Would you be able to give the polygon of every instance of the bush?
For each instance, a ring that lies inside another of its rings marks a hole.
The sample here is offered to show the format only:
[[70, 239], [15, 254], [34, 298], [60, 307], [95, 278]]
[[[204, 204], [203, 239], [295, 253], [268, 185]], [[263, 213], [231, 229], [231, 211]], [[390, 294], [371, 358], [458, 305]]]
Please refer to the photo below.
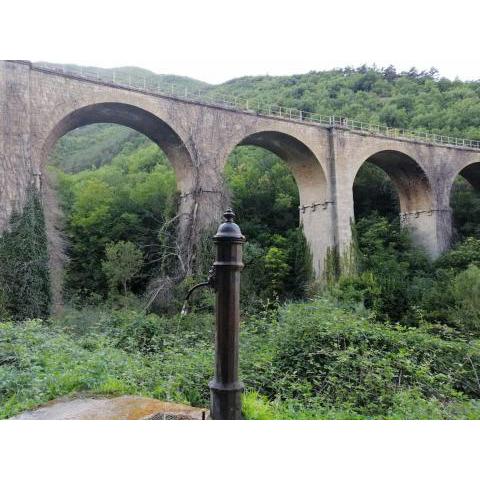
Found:
[[344, 410], [333, 407], [318, 405], [308, 408], [295, 401], [271, 401], [265, 396], [254, 391], [248, 392], [243, 396], [242, 405], [242, 412], [245, 419], [252, 420], [285, 420], [294, 419], [298, 420], [329, 419], [349, 420], [378, 418], [379, 419], [416, 419], [450, 419], [454, 418], [471, 419], [480, 419], [480, 402], [475, 400], [457, 401], [442, 403], [435, 399], [426, 400], [414, 390], [404, 390], [394, 396], [394, 400], [392, 408], [384, 414], [379, 416], [369, 416], [356, 413], [350, 410]]
[[[341, 309], [323, 299], [271, 309], [269, 305], [255, 316], [244, 319], [241, 330], [240, 347], [241, 377], [246, 386], [244, 414], [249, 418], [477, 418], [480, 414], [480, 386], [477, 375], [480, 367], [480, 345], [478, 340], [444, 340], [423, 328], [409, 328], [373, 323], [367, 318]], [[209, 400], [208, 382], [214, 374], [212, 315], [168, 318], [129, 310], [111, 311], [90, 308], [87, 312], [69, 311], [57, 320], [59, 326], [38, 321], [0, 324], [0, 417], [4, 418], [62, 395], [83, 391], [102, 394], [139, 394], [170, 401], [206, 406]], [[89, 326], [81, 332], [79, 326], [84, 320]]]
[[[12, 323], [0, 323], [0, 418], [5, 418], [58, 397], [80, 391], [104, 394], [133, 394], [144, 395], [169, 401], [205, 406], [209, 399], [208, 381], [213, 377], [213, 354], [210, 342], [200, 340], [193, 346], [184, 341], [181, 335], [165, 347], [162, 352], [146, 355], [114, 347], [108, 335], [95, 333], [76, 338], [36, 319], [16, 325]], [[137, 340], [143, 338], [140, 333]]]
[[470, 237], [445, 254], [436, 262], [436, 267], [443, 269], [451, 269], [457, 272], [466, 269], [469, 265], [473, 264], [480, 267], [480, 239]]
[[359, 308], [375, 308], [377, 304], [377, 300], [381, 294], [381, 290], [375, 277], [371, 272], [364, 272], [359, 275], [341, 276], [336, 284], [329, 286], [329, 294], [341, 305], [356, 310]]
[[424, 252], [414, 247], [408, 230], [401, 228], [398, 219], [391, 222], [375, 213], [370, 216], [362, 219], [355, 224], [354, 235], [358, 240], [360, 276], [343, 277], [333, 290], [337, 292], [340, 300], [350, 301], [349, 296], [353, 294], [357, 302], [363, 301], [366, 307], [373, 310], [378, 320], [386, 322], [402, 323], [408, 325], [418, 325], [418, 321], [412, 313], [420, 301], [423, 293], [422, 289], [417, 288], [425, 279], [431, 277], [433, 272], [431, 264]]
[[473, 238], [468, 238], [437, 260], [434, 272], [425, 278], [415, 280], [409, 290], [416, 290], [414, 297], [423, 320], [432, 324], [438, 324], [439, 328], [444, 329], [442, 325], [454, 328], [457, 335], [478, 335], [478, 322], [476, 314], [476, 300], [478, 296], [477, 285], [477, 271], [480, 264], [480, 241]]
[[480, 346], [478, 342], [446, 341], [418, 329], [378, 324], [334, 307], [325, 301], [319, 300], [311, 303], [291, 305], [280, 314], [281, 320], [275, 333], [274, 350], [271, 366], [273, 382], [263, 391], [272, 398], [299, 399], [306, 405], [312, 401], [366, 415], [382, 415], [394, 406], [395, 395], [404, 390], [415, 389], [421, 397], [427, 400], [434, 399], [444, 403], [449, 399], [470, 396], [477, 399], [480, 394], [480, 385], [476, 376], [480, 368]]
[[49, 261], [44, 217], [41, 203], [38, 193], [31, 188], [27, 193], [26, 203], [21, 213], [16, 212], [10, 218], [10, 230], [4, 233], [0, 240], [0, 314], [6, 318], [10, 316], [15, 320], [20, 321], [29, 318], [46, 318], [50, 311], [50, 290]]
[[458, 320], [458, 326], [462, 329], [479, 334], [480, 332], [480, 268], [472, 264], [468, 269], [458, 274], [453, 281], [452, 289], [454, 298], [456, 302], [455, 316]]
[[106, 336], [114, 347], [133, 353], [140, 352], [144, 354], [159, 352], [173, 345], [194, 345], [196, 341], [213, 341], [213, 315], [191, 315], [159, 316], [153, 313], [147, 314], [141, 310], [125, 309], [115, 310], [97, 307], [90, 307], [80, 310], [66, 309], [63, 314], [55, 319], [55, 324], [65, 331], [76, 335], [83, 336], [90, 334]]

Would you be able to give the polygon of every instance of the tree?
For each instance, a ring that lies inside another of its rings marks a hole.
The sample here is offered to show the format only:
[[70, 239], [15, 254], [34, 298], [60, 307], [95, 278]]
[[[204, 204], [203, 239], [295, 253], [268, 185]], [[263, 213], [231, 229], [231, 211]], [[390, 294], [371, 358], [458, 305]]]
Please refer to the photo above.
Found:
[[385, 80], [391, 82], [397, 79], [398, 77], [398, 75], [394, 66], [393, 65], [389, 65], [384, 71], [383, 73]]
[[270, 296], [277, 297], [285, 290], [285, 283], [288, 277], [290, 268], [287, 262], [287, 253], [279, 247], [270, 247], [265, 256], [265, 270], [267, 274], [269, 283], [267, 291]]
[[132, 242], [126, 241], [120, 241], [116, 243], [110, 243], [106, 248], [106, 260], [102, 262], [102, 269], [107, 277], [110, 286], [113, 291], [120, 283], [123, 288], [124, 295], [127, 296], [127, 283], [137, 276], [143, 265], [143, 257], [142, 253]]
[[455, 278], [453, 282], [453, 294], [457, 305], [456, 312], [456, 316], [460, 327], [465, 327], [469, 330], [478, 332], [480, 328], [480, 269], [472, 263], [467, 269], [459, 273]]

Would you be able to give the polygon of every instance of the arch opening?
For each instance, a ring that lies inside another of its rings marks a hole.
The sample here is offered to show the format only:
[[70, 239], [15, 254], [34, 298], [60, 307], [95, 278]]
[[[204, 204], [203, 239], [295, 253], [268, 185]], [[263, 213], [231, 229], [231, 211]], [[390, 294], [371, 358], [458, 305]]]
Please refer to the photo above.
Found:
[[[423, 170], [416, 161], [409, 156], [401, 152], [390, 150], [386, 150], [375, 153], [365, 160], [365, 161], [379, 168], [389, 177], [398, 198], [399, 211], [404, 214], [420, 213], [427, 212], [432, 209], [432, 192], [429, 180]], [[392, 199], [392, 193], [388, 194]]]
[[468, 237], [475, 237], [480, 238], [480, 161], [469, 165], [462, 169], [456, 177], [453, 183], [450, 194], [450, 205], [452, 210], [453, 224], [453, 234], [452, 239], [454, 243], [461, 241]]
[[436, 237], [436, 221], [437, 211], [434, 207], [432, 189], [426, 173], [415, 160], [402, 152], [390, 150], [385, 150], [375, 153], [366, 159], [357, 172], [353, 185], [354, 205], [355, 217], [357, 221], [374, 212], [392, 222], [399, 218], [400, 226], [409, 228], [414, 242], [432, 256], [438, 255], [438, 248]]
[[183, 192], [187, 191], [193, 186], [192, 159], [185, 144], [177, 133], [164, 121], [155, 115], [143, 109], [132, 105], [120, 103], [97, 103], [80, 108], [67, 115], [56, 124], [49, 134], [42, 148], [42, 168], [48, 160], [54, 146], [60, 138], [69, 132], [78, 128], [93, 124], [115, 124], [130, 128], [144, 135], [157, 145], [165, 153], [174, 169], [176, 176], [179, 191]]
[[286, 163], [296, 181], [299, 191], [300, 206], [315, 203], [322, 203], [327, 201], [327, 185], [326, 176], [320, 163], [311, 150], [303, 143], [291, 136], [280, 132], [260, 132], [248, 136], [239, 143], [240, 146], [244, 146], [249, 145], [263, 148], [273, 153]]
[[[111, 290], [109, 274], [104, 264], [108, 259], [107, 246], [128, 243], [133, 245], [141, 266], [128, 282], [131, 292], [143, 294], [153, 280], [164, 275], [183, 276], [183, 251], [177, 237], [183, 220], [188, 222], [187, 202], [179, 200], [177, 191], [187, 192], [194, 188], [191, 157], [185, 145], [171, 127], [154, 115], [131, 105], [119, 104], [97, 104], [76, 110], [61, 120], [50, 133], [43, 147], [41, 168], [46, 174], [41, 186], [50, 252], [50, 267], [54, 310], [62, 304], [65, 279], [68, 293], [72, 296], [107, 295]], [[65, 170], [65, 148], [78, 147], [76, 158], [78, 165]], [[46, 164], [53, 159], [56, 169], [55, 176]], [[85, 150], [82, 146], [89, 145], [89, 137], [94, 148]], [[60, 206], [56, 190], [60, 195]], [[65, 251], [69, 259], [65, 262]], [[124, 247], [123, 254], [128, 254]], [[68, 267], [64, 276], [66, 263]]]
[[248, 136], [240, 141], [229, 156], [224, 170], [227, 188], [232, 196], [232, 202], [239, 215], [239, 222], [248, 239], [247, 258], [251, 255], [256, 256], [257, 267], [263, 264], [263, 268], [246, 269], [244, 285], [251, 285], [250, 292], [243, 296], [250, 298], [260, 292], [267, 296], [292, 297], [299, 298], [305, 293], [305, 289], [312, 276], [321, 270], [326, 244], [330, 245], [326, 238], [331, 232], [329, 221], [330, 211], [326, 209], [330, 204], [327, 200], [327, 181], [321, 165], [313, 153], [305, 144], [291, 136], [280, 132], [262, 131]]
[[400, 205], [399, 196], [391, 179], [383, 169], [373, 163], [366, 161], [360, 168], [355, 178], [353, 186], [354, 209], [354, 213], [356, 221], [375, 213], [386, 218], [391, 221], [399, 218], [400, 210]]

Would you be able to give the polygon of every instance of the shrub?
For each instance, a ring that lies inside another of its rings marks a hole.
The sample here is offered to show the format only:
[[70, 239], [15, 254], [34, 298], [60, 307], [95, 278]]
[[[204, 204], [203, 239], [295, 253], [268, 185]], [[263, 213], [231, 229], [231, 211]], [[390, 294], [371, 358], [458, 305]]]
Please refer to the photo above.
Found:
[[0, 304], [4, 316], [10, 316], [15, 320], [24, 320], [28, 318], [46, 318], [50, 310], [50, 290], [49, 263], [44, 217], [41, 203], [38, 193], [33, 189], [29, 189], [27, 193], [26, 203], [21, 213], [15, 211], [10, 220], [10, 230], [0, 238]]
[[0, 323], [0, 418], [5, 418], [60, 396], [80, 391], [87, 391], [103, 394], [134, 394], [145, 395], [166, 400], [205, 406], [209, 399], [208, 381], [213, 377], [213, 354], [210, 342], [199, 341], [192, 345], [182, 340], [182, 336], [165, 346], [161, 353], [143, 355], [138, 352], [129, 352], [113, 346], [109, 336], [96, 333], [77, 338], [36, 320], [16, 325], [10, 322]]
[[480, 396], [480, 385], [476, 376], [480, 366], [480, 346], [478, 342], [446, 341], [418, 329], [372, 323], [366, 319], [341, 310], [321, 300], [312, 303], [291, 305], [282, 312], [274, 343], [274, 353], [271, 363], [273, 383], [264, 390], [271, 397], [300, 399], [307, 406], [312, 399], [321, 400], [323, 405], [346, 409], [366, 415], [381, 415], [394, 405], [395, 395], [406, 389], [416, 389], [422, 397], [428, 400], [434, 398], [441, 402], [464, 395], [475, 397]]
[[480, 330], [480, 268], [472, 264], [468, 269], [458, 274], [454, 279], [452, 287], [453, 295], [456, 302], [455, 316], [458, 320], [458, 326], [462, 329], [479, 334]]
[[284, 292], [286, 282], [289, 272], [289, 266], [287, 262], [287, 254], [283, 249], [273, 246], [268, 249], [265, 258], [265, 269], [268, 280], [267, 294], [271, 297], [277, 297]]
[[403, 390], [394, 396], [392, 408], [382, 415], [374, 416], [362, 415], [351, 410], [338, 408], [329, 406], [315, 405], [309, 408], [296, 401], [271, 401], [265, 396], [253, 391], [245, 393], [242, 400], [242, 412], [245, 419], [252, 420], [283, 420], [294, 419], [298, 420], [317, 419], [339, 419], [343, 420], [366, 419], [450, 419], [454, 418], [473, 419], [480, 419], [480, 402], [475, 400], [455, 400], [443, 403], [435, 399], [428, 400], [423, 397], [415, 390]]
[[400, 228], [398, 220], [390, 223], [386, 218], [374, 214], [357, 222], [355, 228], [360, 253], [360, 271], [367, 273], [363, 280], [369, 279], [370, 287], [364, 292], [367, 294], [365, 298], [366, 306], [374, 309], [378, 319], [385, 321], [412, 324], [411, 308], [420, 301], [421, 291], [415, 288], [416, 283], [432, 274], [432, 267], [424, 252], [415, 248], [412, 243], [408, 230]]
[[341, 276], [336, 284], [331, 285], [329, 289], [330, 295], [344, 307], [349, 307], [355, 310], [360, 306], [362, 308], [375, 308], [379, 297], [382, 292], [375, 277], [371, 272], [364, 272], [359, 275]]
[[139, 352], [146, 354], [162, 351], [166, 347], [173, 345], [194, 345], [197, 340], [208, 341], [213, 341], [213, 316], [209, 314], [205, 315], [198, 314], [167, 316], [159, 316], [153, 313], [147, 314], [141, 310], [125, 309], [114, 310], [105, 308], [91, 307], [80, 310], [66, 309], [63, 314], [55, 319], [55, 325], [60, 326], [63, 330], [76, 335], [84, 336], [90, 334], [106, 336], [113, 346], [132, 353]]
[[480, 239], [470, 237], [445, 254], [436, 262], [436, 266], [442, 269], [451, 269], [458, 272], [467, 268], [471, 264], [478, 266], [480, 266]]

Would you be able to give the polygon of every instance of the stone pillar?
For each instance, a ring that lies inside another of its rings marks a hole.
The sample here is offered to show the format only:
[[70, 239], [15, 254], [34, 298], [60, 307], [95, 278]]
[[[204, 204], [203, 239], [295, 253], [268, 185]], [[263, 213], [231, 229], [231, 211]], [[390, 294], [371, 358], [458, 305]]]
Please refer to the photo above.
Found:
[[426, 211], [410, 212], [401, 213], [400, 216], [402, 227], [406, 227], [410, 230], [413, 242], [425, 251], [432, 260], [436, 258], [449, 248], [451, 242], [452, 230], [452, 213], [450, 208], [434, 209]]
[[310, 205], [302, 205], [299, 207], [300, 217], [300, 225], [301, 225], [312, 255], [312, 265], [316, 277], [320, 278], [325, 274], [327, 255], [333, 246], [332, 229], [332, 215], [333, 203], [327, 201], [320, 203], [313, 203]]
[[352, 232], [352, 226], [355, 220], [354, 213], [354, 206], [352, 182], [346, 170], [339, 173], [335, 179], [335, 198], [333, 228], [335, 235], [335, 242], [340, 271], [347, 274], [351, 272], [355, 269], [355, 263]]

